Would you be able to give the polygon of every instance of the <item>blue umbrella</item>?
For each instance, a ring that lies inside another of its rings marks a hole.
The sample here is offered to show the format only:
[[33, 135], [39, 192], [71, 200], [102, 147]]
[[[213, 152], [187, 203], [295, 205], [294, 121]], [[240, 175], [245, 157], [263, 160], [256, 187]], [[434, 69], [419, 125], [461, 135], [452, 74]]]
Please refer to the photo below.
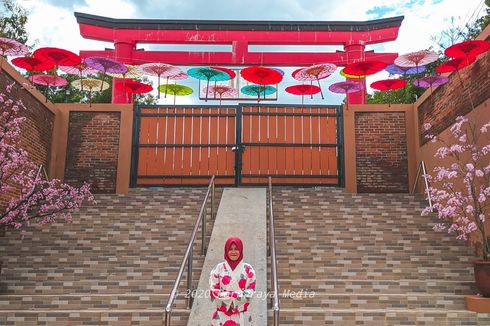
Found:
[[426, 67], [425, 66], [411, 67], [402, 67], [395, 64], [390, 64], [392, 65], [388, 65], [385, 69], [387, 71], [391, 74], [408, 75], [416, 74], [425, 72], [426, 71]]
[[[187, 74], [194, 78], [201, 80], [206, 80], [207, 82], [207, 86], [205, 87], [209, 87], [209, 82], [212, 81], [223, 81], [228, 80], [230, 79], [230, 75], [225, 72], [221, 70], [214, 69], [209, 67], [198, 67], [196, 68], [192, 68], [187, 71]], [[206, 102], [208, 98], [208, 94], [206, 91], [206, 96], [205, 100]]]
[[276, 92], [276, 88], [272, 86], [266, 85], [261, 85], [254, 84], [246, 86], [245, 86], [241, 88], [241, 92], [247, 95], [253, 96], [257, 96], [258, 100], [259, 102], [260, 100], [260, 95], [264, 96], [272, 94]]

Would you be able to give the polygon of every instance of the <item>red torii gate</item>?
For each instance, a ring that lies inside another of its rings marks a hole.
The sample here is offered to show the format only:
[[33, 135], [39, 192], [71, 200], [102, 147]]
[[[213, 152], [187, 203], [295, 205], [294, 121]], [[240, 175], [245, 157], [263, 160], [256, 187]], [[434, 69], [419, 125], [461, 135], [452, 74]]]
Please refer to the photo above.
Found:
[[[117, 19], [80, 13], [75, 13], [82, 37], [86, 38], [114, 43], [114, 49], [107, 49], [103, 51], [80, 51], [81, 57], [96, 56], [108, 57], [126, 64], [141, 64], [149, 62], [162, 62], [175, 65], [188, 65], [207, 66], [211, 65], [234, 66], [262, 65], [267, 66], [308, 66], [313, 64], [327, 62], [342, 66], [361, 60], [377, 60], [392, 64], [398, 53], [377, 53], [373, 51], [365, 51], [366, 45], [386, 42], [396, 40], [403, 16], [361, 22], [345, 21], [245, 21], [213, 20], [165, 20], [143, 19]], [[153, 44], [199, 44], [232, 45], [232, 52], [164, 51], [146, 51], [135, 48], [138, 43]], [[342, 45], [345, 50], [328, 53], [287, 52], [249, 52], [248, 45]], [[113, 103], [127, 103], [127, 97], [113, 86]], [[349, 103], [361, 103], [363, 96], [359, 94], [350, 94]]]

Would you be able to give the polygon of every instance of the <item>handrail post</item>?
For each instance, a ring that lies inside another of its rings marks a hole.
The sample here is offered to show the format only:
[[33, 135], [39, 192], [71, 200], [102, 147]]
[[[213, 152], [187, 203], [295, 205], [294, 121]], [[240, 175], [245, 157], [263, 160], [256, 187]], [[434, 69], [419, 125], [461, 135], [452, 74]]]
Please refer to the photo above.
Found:
[[213, 181], [212, 185], [211, 198], [211, 219], [214, 219], [215, 215], [214, 217], [214, 212], [215, 196], [215, 184]]
[[190, 309], [192, 305], [193, 290], [192, 287], [192, 265], [193, 255], [193, 251], [192, 246], [190, 252], [188, 259], [188, 269], [187, 286], [188, 292], [187, 305], [187, 309]]
[[424, 177], [425, 186], [427, 193], [427, 197], [429, 205], [429, 206], [432, 210], [432, 203], [431, 196], [429, 192], [429, 186], [428, 181], [426, 175], [427, 175], [425, 163], [424, 161], [421, 161], [421, 164]]
[[202, 229], [201, 240], [201, 255], [204, 256], [205, 256], [206, 250], [205, 244], [206, 232], [206, 209], [205, 209], [202, 214], [202, 224], [201, 231]]
[[272, 187], [272, 179], [270, 175], [268, 179], [269, 205], [268, 209], [269, 221], [269, 234], [271, 265], [271, 286], [273, 295], [271, 297], [271, 304], [273, 311], [273, 318], [274, 316], [273, 325], [275, 326], [279, 326], [279, 313], [280, 311], [278, 295], [279, 296], [278, 290], [277, 273], [277, 265], [275, 243], [275, 231], [273, 210]]

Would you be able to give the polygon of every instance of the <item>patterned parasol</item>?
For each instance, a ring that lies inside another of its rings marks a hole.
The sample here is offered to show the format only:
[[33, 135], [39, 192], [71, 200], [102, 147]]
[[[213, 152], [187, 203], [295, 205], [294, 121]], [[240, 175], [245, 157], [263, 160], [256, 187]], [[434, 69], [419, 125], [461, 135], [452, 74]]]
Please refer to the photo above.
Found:
[[[20, 68], [24, 69], [30, 72], [34, 71], [38, 72], [39, 71], [44, 71], [51, 70], [55, 66], [54, 62], [51, 61], [47, 59], [42, 59], [31, 57], [25, 56], [27, 57], [20, 57], [12, 59], [11, 63], [16, 66]], [[30, 77], [28, 79], [32, 80]]]
[[176, 102], [176, 96], [186, 96], [192, 94], [193, 92], [192, 88], [183, 85], [177, 84], [167, 84], [159, 86], [159, 90], [161, 92], [165, 92], [163, 93], [174, 95], [174, 106]]
[[[230, 79], [230, 75], [226, 72], [222, 70], [215, 69], [208, 67], [199, 67], [195, 68], [192, 68], [187, 71], [187, 74], [192, 77], [201, 80], [206, 80], [207, 82], [206, 88], [209, 87], [209, 82], [212, 81], [223, 81], [228, 80]], [[206, 96], [205, 101], [207, 101], [208, 97], [208, 93], [206, 93]]]
[[217, 93], [219, 95], [220, 105], [223, 97], [227, 98], [228, 97], [232, 98], [237, 96], [238, 95], [238, 91], [234, 88], [226, 85], [218, 85], [214, 86], [211, 86], [207, 88], [203, 88], [203, 91], [209, 95], [213, 95], [214, 99], [215, 98]]
[[54, 62], [56, 66], [72, 66], [77, 65], [81, 63], [81, 58], [76, 54], [70, 51], [64, 49], [51, 47], [44, 47], [38, 49], [34, 51], [33, 56], [37, 58], [44, 59], [48, 59]]
[[64, 86], [68, 84], [68, 81], [64, 78], [53, 75], [45, 74], [38, 74], [36, 75], [32, 75], [31, 78], [32, 82], [36, 84], [46, 86], [45, 95], [46, 103], [47, 101], [47, 96], [48, 88], [51, 87], [59, 87]]
[[[384, 91], [388, 91], [403, 88], [406, 86], [407, 82], [406, 80], [400, 79], [383, 79], [385, 80], [381, 80], [371, 83], [370, 87], [377, 90]], [[390, 105], [390, 102], [387, 103]]]
[[111, 73], [120, 73], [118, 74], [126, 73], [129, 69], [123, 64], [111, 59], [103, 57], [86, 57], [85, 62], [88, 66], [104, 73], [104, 74]]
[[345, 73], [343, 69], [341, 70], [340, 70], [339, 74], [344, 77], [348, 79], [361, 79], [367, 77], [364, 75], [359, 76], [355, 75], [352, 75]]
[[293, 78], [300, 81], [310, 81], [312, 82], [316, 80], [320, 89], [320, 93], [323, 100], [324, 98], [323, 92], [321, 88], [320, 80], [326, 78], [336, 71], [337, 66], [331, 63], [324, 63], [322, 64], [318, 64], [307, 67], [300, 70], [297, 73], [293, 72], [294, 75]]
[[108, 75], [115, 78], [138, 78], [142, 76], [142, 74], [138, 67], [133, 65], [125, 65], [127, 69], [127, 72], [123, 73], [107, 73], [107, 75]]
[[302, 106], [304, 103], [304, 95], [312, 95], [316, 94], [320, 92], [320, 87], [312, 85], [307, 85], [301, 84], [299, 85], [295, 85], [287, 87], [285, 90], [287, 92], [294, 95], [301, 95], [302, 97]]
[[[83, 60], [81, 60], [83, 61], [79, 64], [72, 66], [59, 66], [60, 70], [68, 74], [77, 75], [82, 79], [83, 79], [83, 75], [84, 76], [92, 74], [95, 74], [99, 71], [93, 68], [92, 68], [85, 64]], [[81, 91], [83, 91], [83, 89], [84, 83], [80, 83]]]
[[266, 95], [274, 94], [276, 92], [276, 88], [272, 86], [266, 85], [261, 85], [251, 84], [253, 85], [248, 85], [241, 88], [241, 92], [247, 95], [253, 96], [257, 96], [258, 102], [260, 102], [260, 97], [262, 96], [265, 98]]
[[231, 69], [226, 68], [224, 67], [220, 67], [212, 66], [211, 68], [213, 69], [220, 70], [228, 74], [231, 77], [228, 79], [234, 79], [236, 76], [236, 72]]
[[452, 59], [443, 63], [436, 67], [435, 71], [438, 73], [447, 73], [456, 71], [459, 80], [462, 87], [466, 92], [473, 110], [474, 108], [474, 104], [472, 98], [471, 89], [467, 88], [461, 77], [459, 70], [473, 63], [476, 59], [476, 57], [458, 57], [453, 59]]
[[422, 73], [426, 71], [426, 67], [425, 66], [413, 67], [405, 67], [399, 66], [395, 64], [392, 64], [387, 66], [385, 70], [391, 74], [408, 75], [416, 74], [418, 73]]
[[[338, 82], [333, 84], [329, 86], [329, 90], [335, 93], [347, 94], [357, 92], [363, 89], [363, 84], [359, 82], [347, 81], [343, 82]], [[346, 108], [348, 111], [348, 96], [346, 96]]]
[[71, 83], [72, 87], [79, 89], [84, 92], [84, 89], [88, 90], [89, 94], [89, 102], [91, 107], [92, 92], [95, 91], [105, 90], [109, 88], [109, 83], [103, 81], [98, 79], [90, 78], [86, 78], [84, 79], [76, 80], [72, 82]]
[[419, 67], [426, 65], [435, 61], [439, 58], [438, 53], [428, 50], [420, 50], [422, 51], [413, 52], [402, 55], [396, 58], [394, 62], [397, 65], [401, 67], [416, 67], [416, 73], [420, 73]]
[[434, 75], [436, 76], [428, 76], [413, 80], [413, 84], [416, 86], [424, 88], [429, 88], [430, 90], [430, 94], [432, 94], [432, 88], [435, 87], [442, 85], [448, 82], [448, 77], [440, 76]]
[[[160, 89], [161, 84], [160, 79], [162, 77], [166, 77], [178, 75], [181, 73], [183, 73], [181, 69], [177, 67], [172, 65], [159, 62], [149, 63], [143, 64], [138, 66], [138, 68], [143, 74], [147, 75], [156, 76], [158, 79], [157, 85], [158, 83], [157, 89]], [[160, 92], [158, 92], [157, 98], [160, 99]], [[168, 78], [167, 79], [167, 85], [168, 83]]]
[[266, 67], [258, 66], [253, 66], [242, 69], [239, 74], [246, 80], [253, 83], [260, 85], [273, 85], [277, 84], [282, 81], [283, 77], [281, 73], [274, 69]]
[[26, 45], [23, 44], [15, 40], [7, 38], [0, 37], [0, 56], [4, 57], [11, 56], [18, 56], [25, 55], [29, 51]]

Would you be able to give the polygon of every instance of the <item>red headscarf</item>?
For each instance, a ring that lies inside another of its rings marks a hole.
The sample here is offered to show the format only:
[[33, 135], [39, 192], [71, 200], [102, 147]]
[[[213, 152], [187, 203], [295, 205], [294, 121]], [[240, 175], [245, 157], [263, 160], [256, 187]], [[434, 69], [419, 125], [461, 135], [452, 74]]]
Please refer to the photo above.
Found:
[[[225, 248], [224, 257], [225, 259], [228, 263], [232, 270], [234, 270], [239, 263], [240, 263], [243, 258], [243, 244], [240, 238], [236, 237], [231, 237], [229, 238], [228, 238], [225, 244]], [[236, 245], [240, 253], [239, 257], [236, 261], [232, 261], [228, 256], [228, 252], [230, 248], [233, 243]]]

